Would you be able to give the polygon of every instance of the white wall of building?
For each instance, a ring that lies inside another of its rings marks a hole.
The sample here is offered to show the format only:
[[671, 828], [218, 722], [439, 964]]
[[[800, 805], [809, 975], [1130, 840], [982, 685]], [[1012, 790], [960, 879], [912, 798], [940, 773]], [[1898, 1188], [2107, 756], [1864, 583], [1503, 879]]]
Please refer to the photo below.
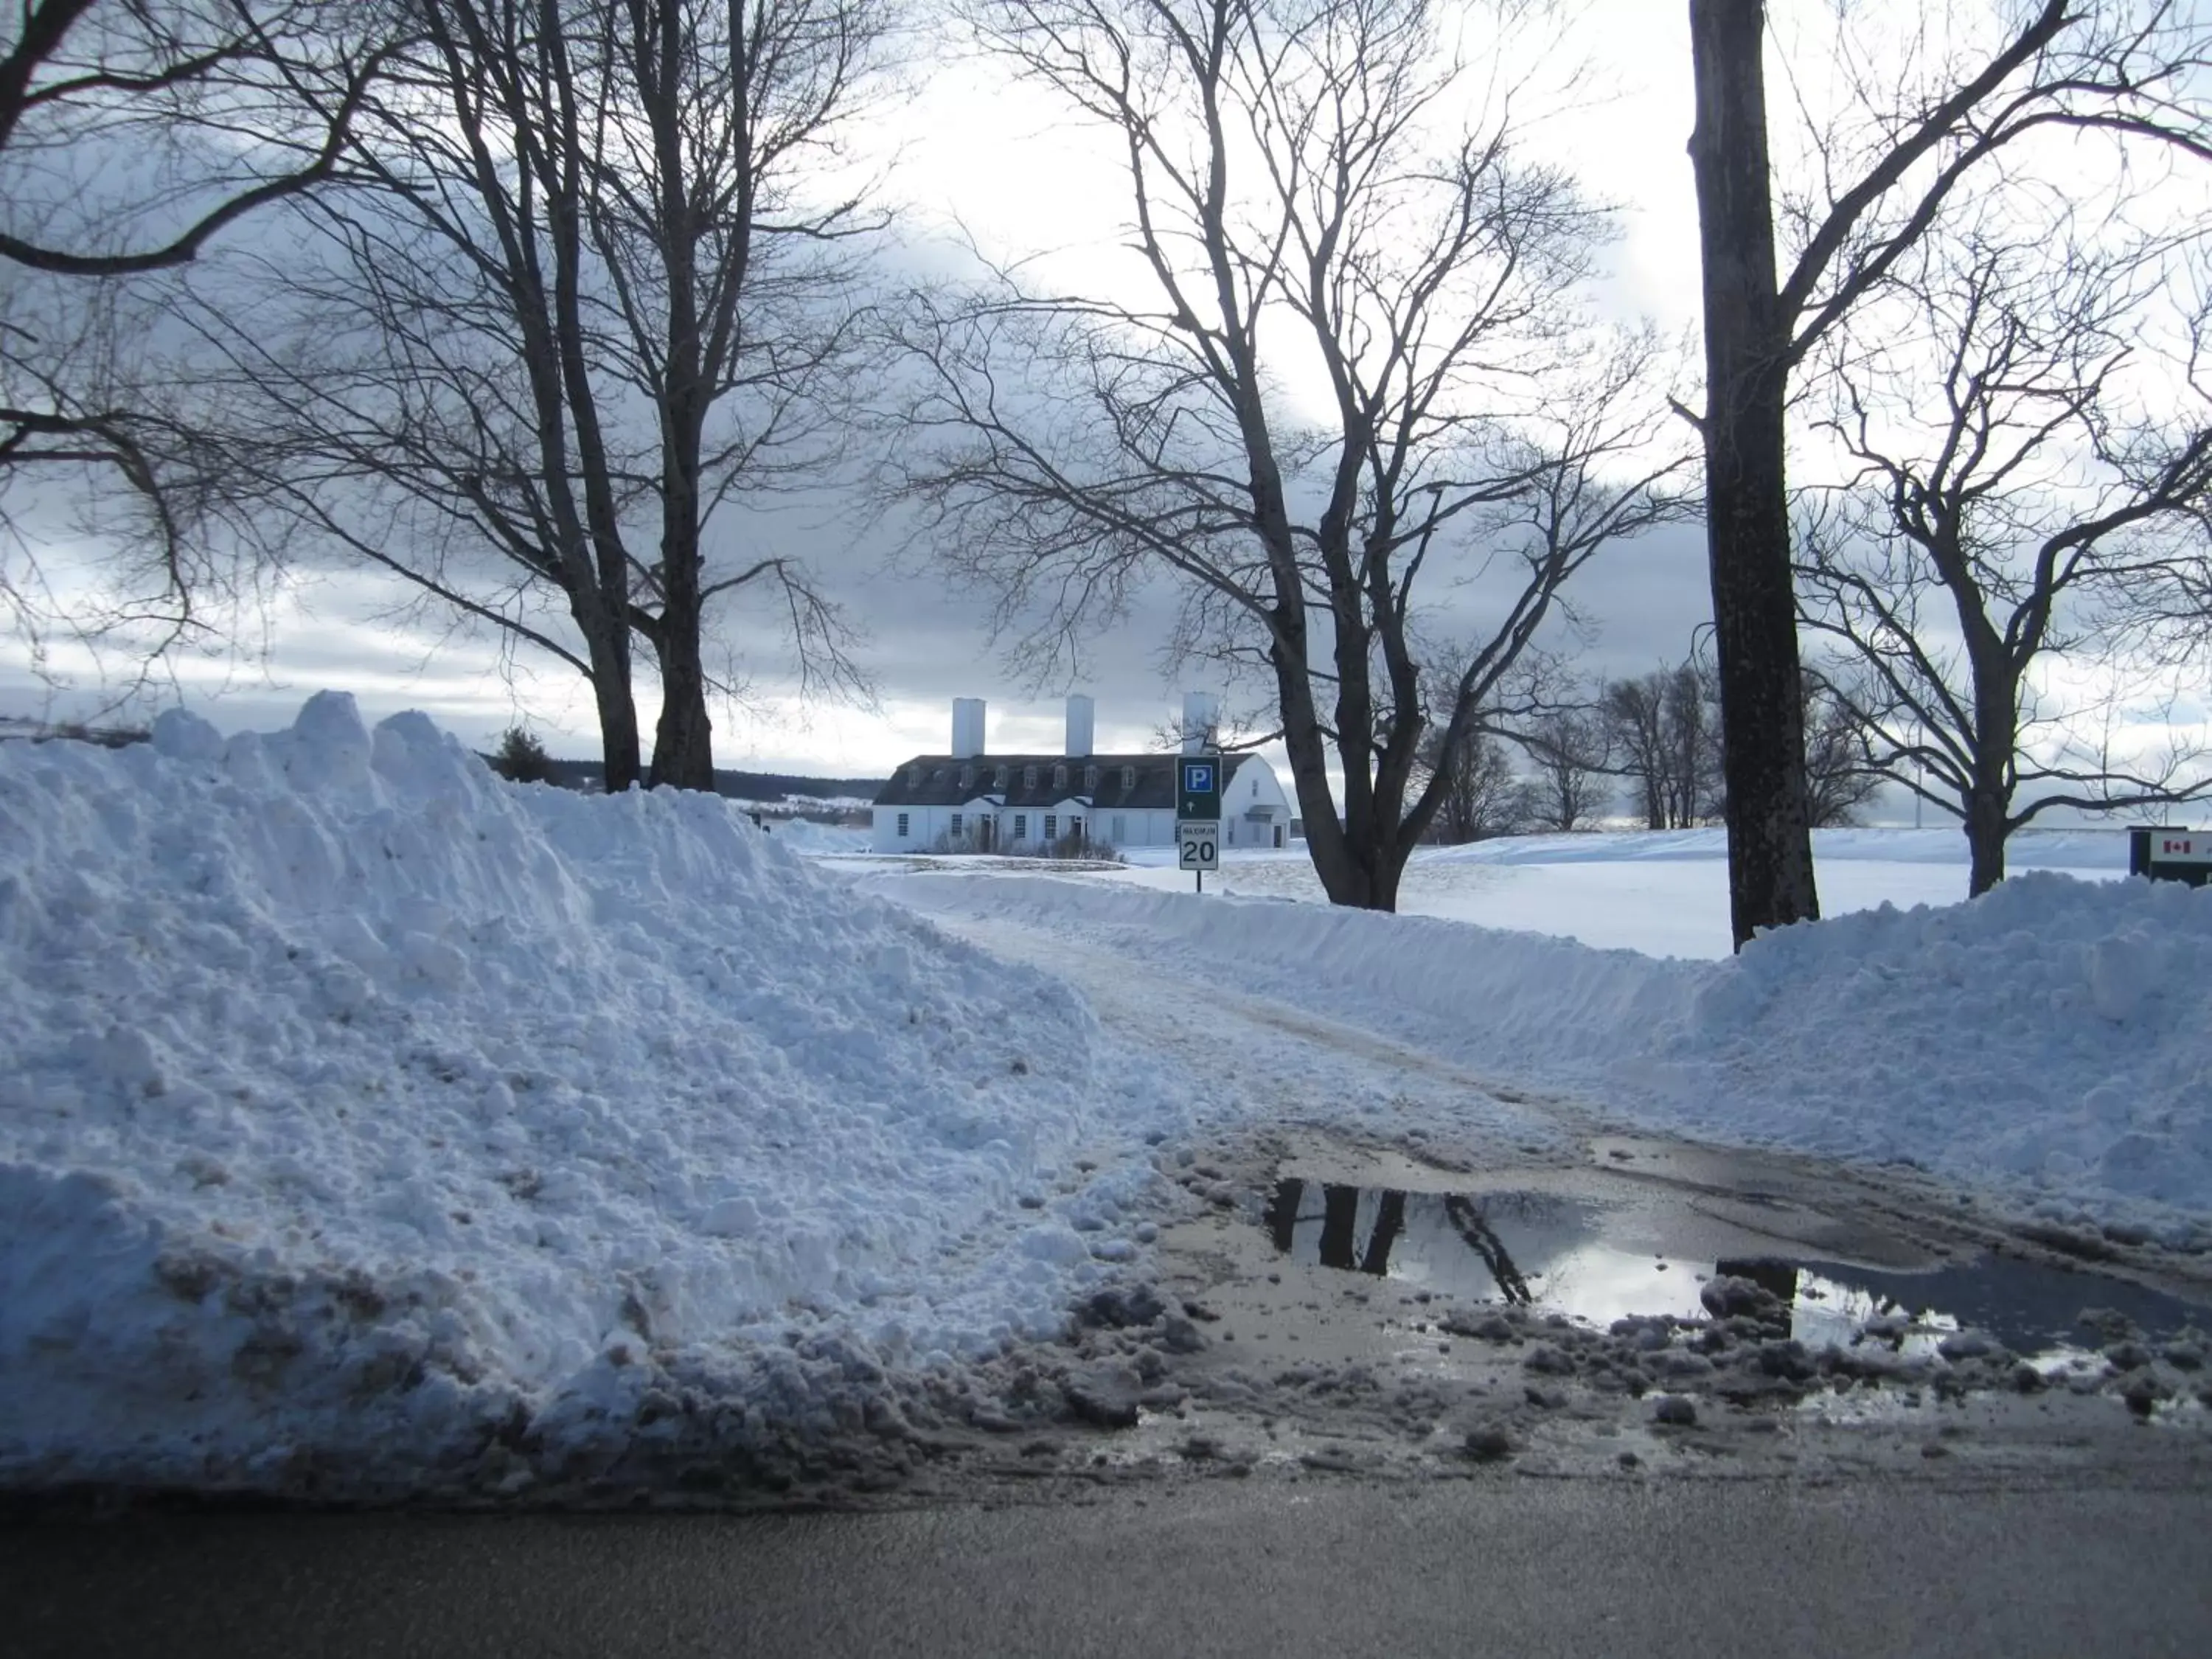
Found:
[[1175, 820], [1174, 812], [1148, 810], [1126, 811], [1106, 811], [1097, 814], [1096, 835], [1117, 849], [1173, 845]]
[[974, 800], [959, 806], [876, 806], [872, 808], [871, 850], [880, 853], [933, 851], [941, 841], [954, 842], [975, 836], [979, 818], [995, 817], [999, 810], [994, 801]]
[[1224, 848], [1263, 848], [1289, 845], [1289, 824], [1294, 814], [1291, 804], [1271, 765], [1256, 757], [1249, 757], [1237, 765], [1227, 781], [1223, 804], [1224, 826], [1222, 844]]
[[[1072, 821], [1080, 821], [1090, 837], [1120, 848], [1172, 847], [1176, 818], [1173, 810], [1102, 810], [1095, 812], [1078, 796], [1047, 807], [1007, 808], [988, 798], [975, 799], [960, 806], [877, 806], [872, 809], [872, 848], [878, 853], [927, 853], [942, 842], [974, 839], [979, 817], [993, 818], [992, 849], [1004, 853], [1034, 852], [1048, 840], [1044, 820], [1048, 813], [1054, 820], [1050, 839], [1057, 840], [1072, 833]], [[1295, 812], [1272, 767], [1255, 756], [1239, 759], [1228, 778], [1224, 803], [1224, 848], [1261, 848], [1289, 844], [1289, 825]]]

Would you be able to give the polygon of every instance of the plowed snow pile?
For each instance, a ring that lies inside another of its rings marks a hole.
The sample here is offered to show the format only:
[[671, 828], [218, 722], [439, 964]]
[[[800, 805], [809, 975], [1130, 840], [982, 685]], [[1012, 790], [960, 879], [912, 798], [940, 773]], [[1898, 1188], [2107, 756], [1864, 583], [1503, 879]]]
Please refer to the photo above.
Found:
[[[1158, 1079], [1095, 1066], [1091, 1018], [1057, 981], [988, 959], [911, 917], [816, 876], [715, 798], [663, 793], [607, 799], [505, 784], [419, 714], [364, 729], [349, 697], [321, 695], [288, 732], [228, 740], [188, 714], [165, 716], [149, 747], [0, 744], [0, 1478], [243, 1481], [325, 1457], [354, 1470], [419, 1468], [525, 1424], [538, 1441], [620, 1440], [672, 1375], [750, 1429], [842, 1422], [879, 1366], [927, 1370], [1060, 1328], [1070, 1297], [1132, 1250], [1120, 1218], [1151, 1176], [1140, 1138], [1177, 1125]], [[1063, 1165], [1094, 1145], [1108, 1155], [1087, 1182]]]

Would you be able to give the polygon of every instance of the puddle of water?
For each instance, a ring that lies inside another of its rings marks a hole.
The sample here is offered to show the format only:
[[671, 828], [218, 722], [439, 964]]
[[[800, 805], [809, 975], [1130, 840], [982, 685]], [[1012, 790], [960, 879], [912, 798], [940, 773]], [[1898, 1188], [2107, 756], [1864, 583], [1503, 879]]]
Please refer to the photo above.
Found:
[[1755, 1279], [1790, 1308], [1791, 1334], [1813, 1347], [1849, 1345], [1878, 1321], [1897, 1329], [1887, 1338], [1909, 1353], [1934, 1352], [1946, 1335], [1967, 1327], [1986, 1331], [2013, 1351], [2051, 1368], [2086, 1358], [2100, 1340], [2077, 1322], [2085, 1308], [2112, 1309], [2156, 1338], [2212, 1316], [2183, 1300], [2132, 1284], [1998, 1256], [1926, 1271], [1890, 1272], [1816, 1260], [1699, 1261], [1623, 1250], [1605, 1238], [1609, 1211], [1595, 1202], [1540, 1191], [1460, 1195], [1285, 1178], [1267, 1196], [1258, 1218], [1279, 1253], [1297, 1261], [1386, 1279], [1457, 1301], [1530, 1305], [1601, 1325], [1632, 1314], [1703, 1317], [1699, 1285], [1717, 1271]]

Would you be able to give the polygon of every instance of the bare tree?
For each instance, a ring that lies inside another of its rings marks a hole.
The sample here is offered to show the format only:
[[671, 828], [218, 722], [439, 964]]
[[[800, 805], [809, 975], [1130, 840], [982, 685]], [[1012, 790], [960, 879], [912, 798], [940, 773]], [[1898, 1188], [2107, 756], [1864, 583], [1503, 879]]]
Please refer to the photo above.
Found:
[[1477, 732], [1447, 758], [1440, 753], [1440, 733], [1431, 737], [1425, 747], [1424, 767], [1448, 769], [1438, 807], [1431, 823], [1431, 840], [1442, 844], [1453, 845], [1521, 833], [1535, 815], [1535, 792], [1532, 784], [1516, 775], [1507, 747], [1486, 732]]
[[1635, 792], [1634, 801], [1647, 830], [1668, 828], [1670, 821], [1668, 789], [1671, 757], [1665, 719], [1666, 675], [1662, 670], [1639, 678], [1613, 681], [1604, 687], [1596, 714], [1618, 772], [1628, 778]]
[[430, 601], [568, 663], [594, 687], [611, 790], [641, 775], [630, 636], [654, 653], [662, 701], [649, 782], [712, 788], [710, 693], [720, 684], [705, 657], [709, 614], [738, 599], [777, 619], [802, 683], [860, 688], [838, 609], [795, 556], [746, 547], [731, 521], [744, 501], [835, 477], [844, 426], [838, 409], [860, 349], [853, 248], [880, 223], [834, 163], [840, 132], [858, 110], [887, 25], [878, 0], [408, 0], [422, 34], [367, 104], [349, 157], [361, 188], [312, 204], [319, 261], [264, 266], [267, 284], [289, 300], [289, 327], [215, 330], [265, 424], [245, 431], [271, 497], [324, 539], [411, 583]]
[[[1790, 380], [1805, 358], [1941, 220], [1964, 182], [1996, 169], [2039, 133], [2149, 143], [2202, 158], [2212, 155], [2201, 90], [2209, 58], [2207, 27], [2195, 7], [2166, 0], [2038, 0], [1986, 45], [1939, 51], [1942, 30], [1922, 29], [1896, 82], [1886, 85], [1848, 54], [1843, 70], [1854, 118], [1820, 135], [1818, 181], [1783, 204], [1792, 258], [1785, 271], [1777, 263], [1763, 68], [1765, 0], [1691, 0], [1697, 118], [1691, 149], [1698, 181], [1706, 340], [1706, 406], [1699, 420], [1705, 451], [1709, 540], [1725, 740], [1732, 924], [1739, 948], [1759, 928], [1818, 916], [1806, 796], [1785, 458]], [[2060, 151], [2059, 164], [2076, 177], [2081, 156]]]
[[[1178, 645], [1269, 687], [1318, 876], [1334, 903], [1391, 909], [1405, 860], [1441, 807], [1449, 766], [1415, 778], [1431, 733], [1454, 755], [1575, 574], [1607, 544], [1682, 512], [1643, 388], [1649, 343], [1592, 343], [1572, 303], [1603, 222], [1558, 172], [1521, 157], [1508, 119], [1460, 129], [1468, 79], [1442, 44], [1430, 0], [976, 0], [983, 41], [1115, 136], [1125, 164], [1131, 237], [1148, 301], [1036, 292], [1006, 272], [984, 293], [922, 303], [907, 337], [927, 386], [905, 418], [922, 444], [905, 481], [955, 568], [1000, 594], [1000, 616], [1048, 655], [1069, 649], [1144, 580], [1165, 574], [1187, 598]], [[1437, 592], [1488, 569], [1480, 641], [1447, 662], [1420, 645]], [[1308, 415], [1276, 378], [1293, 359], [1312, 365], [1322, 390]]]
[[1590, 714], [1565, 710], [1548, 714], [1534, 720], [1520, 738], [1534, 767], [1534, 823], [1543, 828], [1565, 833], [1583, 828], [1600, 813], [1609, 793], [1610, 754], [1601, 722]]
[[2173, 414], [2145, 405], [2130, 369], [2146, 348], [2146, 302], [2166, 287], [2157, 249], [2107, 253], [2057, 240], [1980, 234], [1930, 240], [1891, 266], [1860, 327], [1838, 334], [1823, 371], [1837, 400], [1826, 427], [1860, 471], [1825, 510], [1806, 514], [1797, 572], [1806, 623], [1834, 640], [1863, 671], [1837, 690], [1870, 748], [1871, 763], [1962, 820], [1972, 854], [1971, 890], [1978, 895], [2003, 878], [2007, 837], [2037, 815], [2060, 806], [2102, 811], [2185, 799], [2212, 785], [2188, 753], [2171, 750], [2131, 760], [2080, 734], [2081, 705], [2055, 693], [2049, 671], [2056, 663], [2104, 667], [2129, 635], [2133, 596], [2177, 571], [2204, 568], [2203, 516], [2212, 501], [2212, 424], [2203, 404]]
[[1873, 763], [1867, 735], [1850, 700], [1832, 690], [1826, 673], [1809, 666], [1805, 672], [1804, 716], [1808, 822], [1813, 829], [1850, 826], [1858, 821], [1859, 810], [1880, 790], [1885, 776]]
[[1724, 784], [1717, 677], [1709, 661], [1693, 654], [1668, 673], [1662, 693], [1662, 709], [1668, 743], [1669, 807], [1674, 827], [1689, 828], [1706, 823], [1724, 809]]
[[[202, 532], [206, 473], [192, 416], [146, 343], [154, 325], [130, 279], [191, 262], [212, 238], [250, 213], [320, 185], [331, 177], [378, 60], [379, 8], [343, 8], [327, 0], [21, 0], [0, 23], [0, 604], [33, 639], [56, 622], [86, 637], [123, 629], [155, 652], [196, 629], [206, 600], [230, 585], [226, 558]], [[39, 550], [65, 535], [78, 550], [68, 575], [51, 582]], [[9, 489], [36, 479], [44, 511], [27, 517]], [[104, 583], [91, 583], [81, 549], [104, 544]], [[65, 521], [56, 512], [57, 483], [80, 515]]]
[[1604, 732], [1614, 770], [1632, 781], [1638, 810], [1648, 829], [1688, 828], [1707, 823], [1722, 805], [1722, 785], [1714, 678], [1709, 665], [1694, 656], [1673, 667], [1607, 684], [1600, 696], [1596, 716]]

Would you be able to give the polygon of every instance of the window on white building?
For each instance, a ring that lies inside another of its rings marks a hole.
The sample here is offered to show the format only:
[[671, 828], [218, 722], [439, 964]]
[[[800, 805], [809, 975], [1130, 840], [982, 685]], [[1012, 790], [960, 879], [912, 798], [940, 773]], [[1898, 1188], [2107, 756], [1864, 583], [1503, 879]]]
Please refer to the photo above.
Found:
[[951, 837], [957, 838], [963, 833], [963, 815], [957, 812], [951, 814], [949, 833]]
[[1028, 832], [1028, 818], [1026, 814], [1015, 814], [1013, 819], [1013, 839], [1018, 842], [1026, 840]]
[[909, 836], [909, 815], [906, 813], [899, 813], [896, 817], [896, 836], [902, 839]]
[[1048, 842], [1057, 840], [1056, 828], [1057, 816], [1053, 814], [1046, 814], [1043, 818], [1043, 837]]

